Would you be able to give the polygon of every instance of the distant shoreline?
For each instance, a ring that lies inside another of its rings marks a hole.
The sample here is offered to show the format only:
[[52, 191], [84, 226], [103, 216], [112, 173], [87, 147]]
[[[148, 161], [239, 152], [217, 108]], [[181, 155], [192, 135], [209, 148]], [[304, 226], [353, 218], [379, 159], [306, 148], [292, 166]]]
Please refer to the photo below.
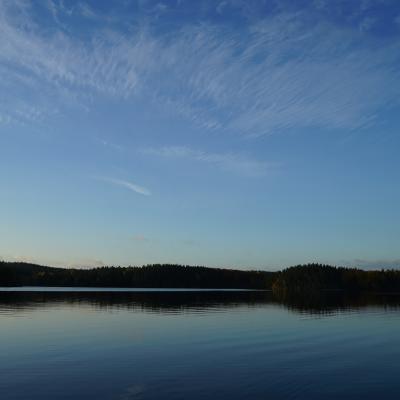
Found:
[[271, 290], [282, 297], [293, 293], [304, 294], [320, 291], [359, 291], [388, 293], [393, 292], [400, 292], [400, 270], [367, 271], [355, 268], [334, 267], [329, 265], [315, 264], [299, 265], [275, 272], [263, 271], [247, 271], [241, 270], [165, 264], [157, 264], [138, 267], [104, 267], [89, 269], [56, 268], [34, 264], [10, 262], [0, 262], [0, 288], [4, 287], [3, 291], [66, 291], [66, 288], [76, 291], [102, 291], [106, 290], [123, 291], [166, 291], [232, 291], [255, 290]]
[[61, 292], [65, 293], [72, 292], [114, 292], [119, 293], [123, 292], [130, 293], [150, 293], [148, 292], [163, 293], [188, 292], [256, 292], [271, 292], [271, 289], [246, 289], [224, 288], [140, 288], [124, 287], [126, 288], [118, 287], [81, 287], [77, 286], [73, 287], [63, 286], [16, 286], [14, 287], [0, 287], [0, 293], [13, 292], [22, 292], [26, 293], [33, 292]]

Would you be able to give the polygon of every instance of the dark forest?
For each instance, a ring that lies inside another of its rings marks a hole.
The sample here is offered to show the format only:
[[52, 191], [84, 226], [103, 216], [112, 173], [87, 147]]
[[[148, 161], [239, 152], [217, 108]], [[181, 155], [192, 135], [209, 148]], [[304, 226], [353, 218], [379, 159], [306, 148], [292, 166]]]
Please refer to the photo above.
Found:
[[328, 290], [362, 291], [379, 292], [391, 292], [400, 291], [400, 270], [381, 270], [369, 271], [353, 268], [336, 267], [327, 265], [315, 264], [299, 265], [275, 272], [261, 271], [245, 271], [241, 270], [165, 264], [146, 265], [141, 267], [105, 267], [89, 269], [57, 268], [26, 263], [12, 262], [0, 262], [0, 286], [56, 286], [89, 287], [168, 288], [202, 288], [207, 289], [214, 288], [237, 289], [268, 289], [281, 294]]

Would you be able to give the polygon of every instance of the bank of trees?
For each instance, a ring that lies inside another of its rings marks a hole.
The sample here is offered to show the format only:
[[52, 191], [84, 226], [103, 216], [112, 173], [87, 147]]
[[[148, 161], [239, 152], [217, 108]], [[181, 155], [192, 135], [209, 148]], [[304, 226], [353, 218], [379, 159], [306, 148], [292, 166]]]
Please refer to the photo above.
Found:
[[278, 272], [256, 271], [250, 271], [165, 264], [148, 265], [141, 267], [106, 267], [86, 269], [53, 268], [33, 264], [0, 262], [0, 286], [73, 286], [106, 287], [181, 288], [226, 288], [249, 289], [272, 289], [277, 294], [294, 293], [307, 293], [315, 291], [328, 290], [385, 292], [400, 292], [400, 270], [387, 270], [369, 271], [318, 264], [311, 264], [295, 266]]
[[367, 271], [355, 268], [350, 268], [336, 267], [320, 264], [307, 264], [289, 268], [277, 273], [277, 275], [272, 287], [275, 292], [280, 293], [296, 293], [326, 290], [363, 291], [380, 292], [400, 292], [400, 271], [396, 270], [383, 270]]
[[275, 276], [274, 272], [258, 271], [245, 271], [229, 269], [209, 268], [198, 266], [188, 266], [165, 264], [148, 265], [141, 267], [106, 267], [87, 269], [54, 268], [22, 263], [12, 263], [0, 262], [0, 285], [7, 286], [82, 286], [105, 287], [131, 287], [182, 288], [230, 288], [263, 289], [271, 287]]

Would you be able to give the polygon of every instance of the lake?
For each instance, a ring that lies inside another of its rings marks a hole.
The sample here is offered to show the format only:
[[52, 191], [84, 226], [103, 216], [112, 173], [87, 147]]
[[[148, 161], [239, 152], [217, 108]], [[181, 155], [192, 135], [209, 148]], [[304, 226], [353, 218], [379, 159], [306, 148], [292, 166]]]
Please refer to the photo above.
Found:
[[351, 296], [335, 293], [299, 298], [276, 299], [271, 292], [254, 291], [148, 291], [52, 289], [46, 291], [23, 288], [18, 292], [0, 290], [0, 394], [1, 400], [114, 399], [352, 399], [400, 398], [400, 295]]

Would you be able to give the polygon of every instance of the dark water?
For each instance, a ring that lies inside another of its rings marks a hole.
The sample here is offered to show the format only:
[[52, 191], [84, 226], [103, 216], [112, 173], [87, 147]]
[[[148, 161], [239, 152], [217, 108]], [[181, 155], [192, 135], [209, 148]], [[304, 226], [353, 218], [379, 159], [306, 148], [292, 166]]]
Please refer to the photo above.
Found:
[[348, 296], [333, 294], [316, 297], [276, 299], [270, 292], [82, 292], [0, 292], [0, 399], [48, 400], [70, 399], [348, 399], [400, 398], [400, 295]]

